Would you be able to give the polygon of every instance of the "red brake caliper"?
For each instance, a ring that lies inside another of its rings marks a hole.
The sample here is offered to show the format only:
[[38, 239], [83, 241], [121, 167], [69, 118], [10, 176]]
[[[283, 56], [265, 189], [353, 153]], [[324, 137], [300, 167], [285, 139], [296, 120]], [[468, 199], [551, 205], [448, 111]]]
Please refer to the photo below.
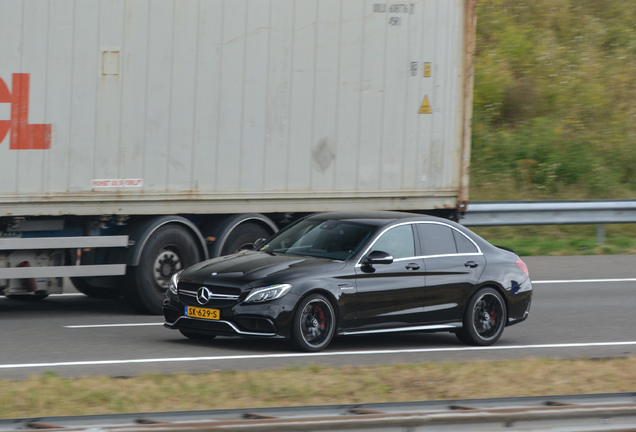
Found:
[[323, 312], [321, 308], [318, 309], [319, 313], [319, 321], [321, 329], [324, 329], [325, 327], [324, 313]]

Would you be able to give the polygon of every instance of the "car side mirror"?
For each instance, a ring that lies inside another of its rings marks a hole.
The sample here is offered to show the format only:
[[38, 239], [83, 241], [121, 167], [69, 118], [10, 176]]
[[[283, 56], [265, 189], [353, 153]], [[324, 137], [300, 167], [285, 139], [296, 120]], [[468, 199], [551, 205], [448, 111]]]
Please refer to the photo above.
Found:
[[385, 264], [392, 264], [394, 260], [393, 256], [386, 252], [378, 250], [371, 251], [362, 261], [362, 264], [368, 266], [378, 265]]
[[257, 250], [258, 249], [265, 244], [266, 240], [265, 238], [260, 238], [256, 240], [253, 245], [253, 250]]

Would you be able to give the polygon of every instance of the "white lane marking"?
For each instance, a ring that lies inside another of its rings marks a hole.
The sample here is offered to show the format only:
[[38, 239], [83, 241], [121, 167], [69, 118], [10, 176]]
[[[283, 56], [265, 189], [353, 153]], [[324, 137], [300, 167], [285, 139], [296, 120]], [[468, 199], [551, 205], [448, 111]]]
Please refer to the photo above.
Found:
[[91, 328], [99, 328], [122, 327], [131, 327], [152, 326], [156, 326], [163, 325], [163, 321], [159, 323], [132, 323], [110, 324], [106, 324], [84, 325], [71, 325], [64, 326], [62, 327], [72, 329]]
[[623, 278], [619, 279], [591, 279], [569, 280], [554, 280], [532, 281], [532, 285], [541, 284], [554, 284], [577, 283], [600, 283], [623, 282], [636, 282], [636, 278]]
[[88, 361], [76, 361], [41, 363], [9, 364], [0, 365], [0, 369], [11, 369], [45, 367], [85, 366], [108, 365], [140, 364], [145, 363], [163, 363], [209, 361], [236, 360], [270, 359], [345, 356], [403, 354], [411, 354], [472, 351], [493, 351], [539, 349], [577, 348], [635, 346], [636, 341], [619, 342], [581, 343], [524, 345], [477, 347], [433, 348], [397, 350], [344, 351], [340, 352], [298, 353], [268, 354], [242, 355], [222, 356], [192, 357], [155, 358], [139, 359], [102, 360]]

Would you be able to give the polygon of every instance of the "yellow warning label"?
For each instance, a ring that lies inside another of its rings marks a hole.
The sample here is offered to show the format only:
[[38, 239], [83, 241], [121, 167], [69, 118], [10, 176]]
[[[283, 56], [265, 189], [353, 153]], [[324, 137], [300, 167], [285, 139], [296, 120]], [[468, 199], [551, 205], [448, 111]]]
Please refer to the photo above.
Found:
[[428, 98], [428, 96], [425, 96], [424, 100], [420, 108], [418, 113], [421, 114], [430, 114], [433, 112], [432, 111]]
[[432, 63], [430, 62], [425, 62], [424, 65], [423, 72], [423, 76], [426, 77], [431, 77], [431, 67]]

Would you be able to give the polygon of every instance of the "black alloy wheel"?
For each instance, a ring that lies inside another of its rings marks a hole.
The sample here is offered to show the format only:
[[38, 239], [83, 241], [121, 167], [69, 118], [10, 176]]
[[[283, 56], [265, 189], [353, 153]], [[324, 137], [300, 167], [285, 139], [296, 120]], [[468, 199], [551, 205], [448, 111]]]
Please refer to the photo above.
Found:
[[500, 293], [492, 288], [483, 288], [476, 293], [471, 299], [467, 306], [464, 317], [463, 324], [463, 328], [457, 332], [457, 336], [462, 342], [473, 345], [485, 346], [494, 344], [501, 336], [505, 327], [507, 317], [507, 313], [505, 303]]
[[324, 296], [317, 294], [312, 294], [305, 298], [298, 304], [292, 325], [292, 333], [291, 340], [294, 346], [301, 350], [309, 352], [315, 352], [320, 351], [327, 347], [334, 335], [335, 331], [335, 316], [333, 308], [331, 304]]

